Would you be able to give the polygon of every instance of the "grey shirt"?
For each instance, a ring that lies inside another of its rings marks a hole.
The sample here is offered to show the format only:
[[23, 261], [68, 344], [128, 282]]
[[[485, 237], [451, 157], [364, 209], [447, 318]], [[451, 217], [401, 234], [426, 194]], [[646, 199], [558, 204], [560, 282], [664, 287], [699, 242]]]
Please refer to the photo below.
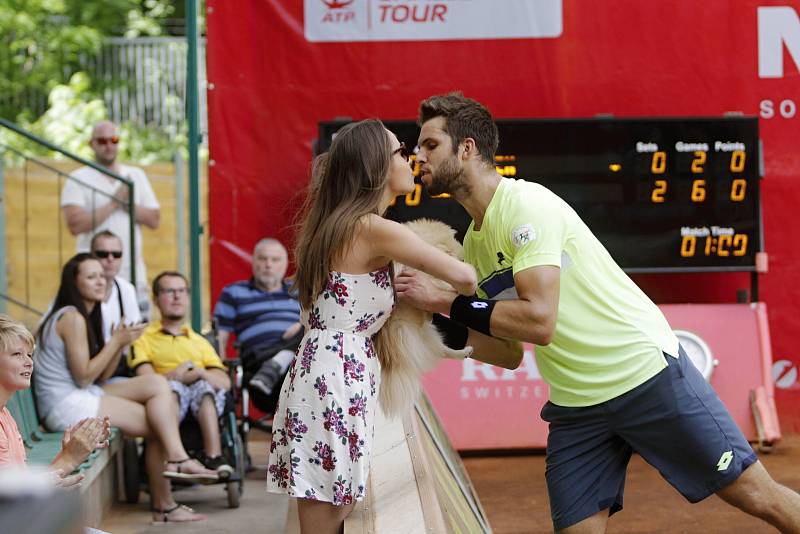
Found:
[[42, 419], [46, 418], [54, 407], [68, 395], [79, 388], [72, 375], [68, 366], [65, 346], [63, 341], [56, 331], [56, 324], [63, 314], [70, 310], [78, 311], [74, 306], [65, 306], [55, 312], [42, 329], [41, 339], [37, 340], [34, 356], [34, 390], [36, 395], [38, 411]]

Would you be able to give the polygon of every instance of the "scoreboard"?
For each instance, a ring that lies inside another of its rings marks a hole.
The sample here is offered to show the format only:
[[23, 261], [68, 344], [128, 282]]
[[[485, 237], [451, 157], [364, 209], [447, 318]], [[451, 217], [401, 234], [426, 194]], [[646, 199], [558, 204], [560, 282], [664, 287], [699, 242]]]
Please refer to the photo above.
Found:
[[[494, 165], [501, 176], [541, 183], [570, 204], [626, 272], [715, 271], [755, 271], [755, 257], [762, 247], [759, 192], [760, 156], [757, 118], [752, 117], [692, 118], [611, 118], [543, 120], [496, 120], [501, 140]], [[419, 166], [412, 160], [417, 184], [414, 192], [397, 198], [386, 215], [400, 222], [425, 217], [442, 220], [455, 228], [462, 239], [470, 220], [465, 210], [449, 196], [430, 197], [419, 180]], [[416, 146], [419, 128], [413, 121], [383, 121], [409, 147]], [[326, 151], [336, 130], [347, 122], [337, 121], [320, 123], [319, 151]]]

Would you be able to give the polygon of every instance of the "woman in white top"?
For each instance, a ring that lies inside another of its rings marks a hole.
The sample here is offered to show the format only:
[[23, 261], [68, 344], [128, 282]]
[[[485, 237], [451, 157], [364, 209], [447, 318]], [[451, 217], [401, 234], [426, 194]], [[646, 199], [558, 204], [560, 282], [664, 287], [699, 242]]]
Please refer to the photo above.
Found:
[[88, 253], [79, 253], [69, 260], [63, 268], [60, 287], [52, 309], [41, 323], [35, 355], [37, 370], [34, 385], [38, 406], [46, 426], [52, 430], [61, 430], [86, 417], [109, 417], [112, 425], [119, 427], [125, 435], [150, 437], [146, 451], [146, 462], [151, 491], [154, 520], [166, 522], [195, 521], [206, 517], [176, 503], [172, 498], [170, 484], [166, 477], [208, 481], [216, 480], [216, 474], [188, 457], [179, 435], [176, 405], [169, 384], [163, 376], [155, 374], [138, 376], [127, 380], [110, 384], [103, 383], [116, 369], [122, 350], [141, 335], [146, 325], [117, 325], [107, 343], [103, 341], [101, 306], [106, 282], [100, 262]]

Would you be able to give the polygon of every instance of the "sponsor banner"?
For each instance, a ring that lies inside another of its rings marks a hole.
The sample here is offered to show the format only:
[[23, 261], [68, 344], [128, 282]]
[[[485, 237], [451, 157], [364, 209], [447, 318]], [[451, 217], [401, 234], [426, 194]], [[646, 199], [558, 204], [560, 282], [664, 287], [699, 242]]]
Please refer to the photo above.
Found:
[[775, 362], [773, 366], [773, 379], [776, 388], [783, 390], [795, 390], [800, 389], [800, 383], [798, 380], [798, 368], [792, 360], [782, 359]]
[[[548, 400], [548, 387], [541, 377], [535, 362], [533, 346], [526, 344], [524, 358], [519, 368], [511, 371], [469, 359], [462, 361], [446, 360], [423, 378], [424, 387], [455, 448], [465, 450], [528, 448], [545, 448], [547, 438], [547, 423], [540, 418], [541, 409]], [[743, 304], [696, 304], [692, 305], [663, 305], [659, 307], [673, 328], [684, 332], [680, 338], [688, 355], [700, 366], [703, 360], [697, 352], [699, 342], [712, 366], [702, 370], [748, 440], [756, 441], [758, 436], [750, 403], [750, 392], [762, 386], [768, 399], [773, 400], [773, 374], [782, 378], [775, 384], [783, 388], [795, 386], [797, 372], [788, 361], [779, 361], [773, 366], [769, 343], [762, 342], [770, 337], [766, 327], [766, 307], [762, 304], [754, 306]]]
[[403, 41], [482, 39], [550, 38], [560, 36], [563, 28], [562, 0], [304, 0], [304, 24], [306, 40], [313, 42]]
[[540, 376], [534, 358], [534, 346], [526, 345], [522, 364], [515, 370], [507, 370], [471, 359], [461, 361], [445, 360], [434, 370], [423, 377], [424, 388], [454, 447], [459, 450], [476, 450], [522, 448], [542, 448], [546, 446], [547, 424], [538, 416], [549, 395], [549, 388]]

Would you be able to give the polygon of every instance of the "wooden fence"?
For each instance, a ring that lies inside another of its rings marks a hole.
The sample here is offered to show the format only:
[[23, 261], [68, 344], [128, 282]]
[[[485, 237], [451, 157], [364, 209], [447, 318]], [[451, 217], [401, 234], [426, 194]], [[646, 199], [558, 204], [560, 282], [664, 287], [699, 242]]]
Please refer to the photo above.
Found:
[[[71, 162], [44, 160], [39, 163], [29, 160], [23, 166], [4, 169], [4, 185], [6, 257], [4, 258], [9, 296], [37, 310], [45, 310], [55, 295], [59, 283], [61, 267], [75, 252], [75, 240], [66, 227], [59, 203], [66, 174], [79, 166]], [[143, 166], [161, 206], [160, 226], [154, 231], [143, 226], [143, 252], [149, 282], [162, 270], [177, 270], [180, 264], [179, 257], [178, 217], [181, 212], [186, 219], [182, 228], [188, 229], [188, 179], [182, 178], [184, 204], [182, 211], [178, 209], [179, 196], [176, 187], [176, 166], [170, 162]], [[204, 322], [209, 318], [208, 247], [206, 231], [202, 239], [201, 253], [204, 287], [202, 301]], [[39, 316], [9, 302], [5, 302], [7, 312], [22, 320], [30, 327], [35, 326]], [[207, 169], [201, 168], [201, 224], [207, 223]], [[188, 256], [188, 243], [184, 247]]]

